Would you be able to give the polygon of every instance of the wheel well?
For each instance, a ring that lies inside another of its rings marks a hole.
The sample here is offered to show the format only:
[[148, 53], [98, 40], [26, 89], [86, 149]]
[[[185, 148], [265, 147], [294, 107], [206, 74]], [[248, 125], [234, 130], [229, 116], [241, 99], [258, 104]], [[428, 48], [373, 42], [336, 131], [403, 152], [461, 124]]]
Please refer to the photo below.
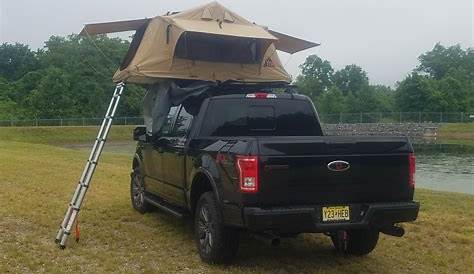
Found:
[[190, 199], [191, 205], [191, 211], [194, 216], [194, 211], [198, 200], [200, 196], [204, 193], [209, 191], [213, 191], [213, 189], [211, 183], [206, 175], [202, 173], [199, 173], [194, 177], [191, 189]]

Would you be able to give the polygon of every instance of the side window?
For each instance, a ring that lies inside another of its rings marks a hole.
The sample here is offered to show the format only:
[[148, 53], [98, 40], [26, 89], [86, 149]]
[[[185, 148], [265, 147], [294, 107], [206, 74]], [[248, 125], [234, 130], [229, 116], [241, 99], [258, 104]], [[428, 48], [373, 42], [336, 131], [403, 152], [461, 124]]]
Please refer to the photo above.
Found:
[[186, 137], [187, 134], [191, 124], [193, 117], [193, 116], [186, 111], [184, 107], [182, 107], [177, 118], [175, 123], [174, 128], [172, 135], [174, 137]]
[[161, 135], [164, 136], [169, 136], [171, 132], [173, 120], [176, 115], [179, 108], [178, 106], [173, 106], [175, 107], [171, 107], [166, 119], [162, 127], [161, 131]]

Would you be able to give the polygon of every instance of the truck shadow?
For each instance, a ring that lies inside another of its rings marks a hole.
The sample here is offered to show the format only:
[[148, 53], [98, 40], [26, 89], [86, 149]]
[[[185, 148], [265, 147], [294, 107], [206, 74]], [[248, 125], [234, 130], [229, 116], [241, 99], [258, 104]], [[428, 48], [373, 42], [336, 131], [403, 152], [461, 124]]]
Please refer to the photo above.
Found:
[[[329, 237], [320, 233], [314, 234], [301, 234], [294, 238], [281, 238], [281, 244], [275, 247], [265, 242], [258, 240], [249, 233], [245, 232], [240, 232], [240, 246], [237, 256], [229, 266], [213, 266], [223, 271], [229, 268], [237, 268], [241, 270], [255, 271], [257, 269], [274, 273], [285, 273], [329, 271], [336, 270], [340, 271], [351, 270], [350, 266], [361, 265], [368, 272], [380, 271], [379, 258], [373, 254], [365, 257], [358, 257], [342, 255], [336, 252]], [[161, 226], [165, 225], [169, 229], [173, 229], [177, 238], [188, 246], [193, 248], [197, 258], [198, 257], [194, 239], [194, 230], [191, 218], [178, 219], [158, 210], [153, 213], [154, 218], [158, 218]]]

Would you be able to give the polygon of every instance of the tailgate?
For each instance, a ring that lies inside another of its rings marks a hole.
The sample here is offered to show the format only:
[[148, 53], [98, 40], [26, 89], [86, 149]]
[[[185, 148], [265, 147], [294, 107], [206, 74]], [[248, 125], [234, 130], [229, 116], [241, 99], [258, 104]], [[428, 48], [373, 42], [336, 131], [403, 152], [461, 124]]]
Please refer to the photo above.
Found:
[[[325, 137], [277, 137], [263, 138], [259, 140], [260, 172], [260, 180], [259, 203], [269, 206], [280, 205], [315, 204], [332, 204], [370, 202], [384, 202], [411, 201], [413, 197], [413, 190], [408, 183], [408, 154], [413, 150], [406, 137]], [[328, 169], [328, 164], [334, 161], [343, 161], [349, 163], [349, 168], [344, 171], [336, 171]]]

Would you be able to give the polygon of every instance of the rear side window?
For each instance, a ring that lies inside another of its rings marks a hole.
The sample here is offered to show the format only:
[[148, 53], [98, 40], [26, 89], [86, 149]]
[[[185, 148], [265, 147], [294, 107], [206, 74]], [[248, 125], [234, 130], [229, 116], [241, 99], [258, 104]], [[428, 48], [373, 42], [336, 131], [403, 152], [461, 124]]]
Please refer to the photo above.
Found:
[[322, 136], [321, 128], [316, 118], [310, 103], [306, 101], [300, 100], [272, 99], [266, 100], [236, 99], [219, 99], [211, 101], [206, 114], [200, 134], [202, 136]]
[[176, 119], [174, 127], [173, 136], [174, 137], [178, 137], [182, 138], [186, 136], [190, 127], [193, 117], [193, 116], [186, 111], [184, 107], [182, 107], [177, 118]]
[[171, 107], [166, 119], [164, 122], [164, 123], [161, 130], [161, 135], [166, 136], [170, 135], [173, 121], [179, 109], [179, 107], [178, 106], [174, 106], [172, 107]]

